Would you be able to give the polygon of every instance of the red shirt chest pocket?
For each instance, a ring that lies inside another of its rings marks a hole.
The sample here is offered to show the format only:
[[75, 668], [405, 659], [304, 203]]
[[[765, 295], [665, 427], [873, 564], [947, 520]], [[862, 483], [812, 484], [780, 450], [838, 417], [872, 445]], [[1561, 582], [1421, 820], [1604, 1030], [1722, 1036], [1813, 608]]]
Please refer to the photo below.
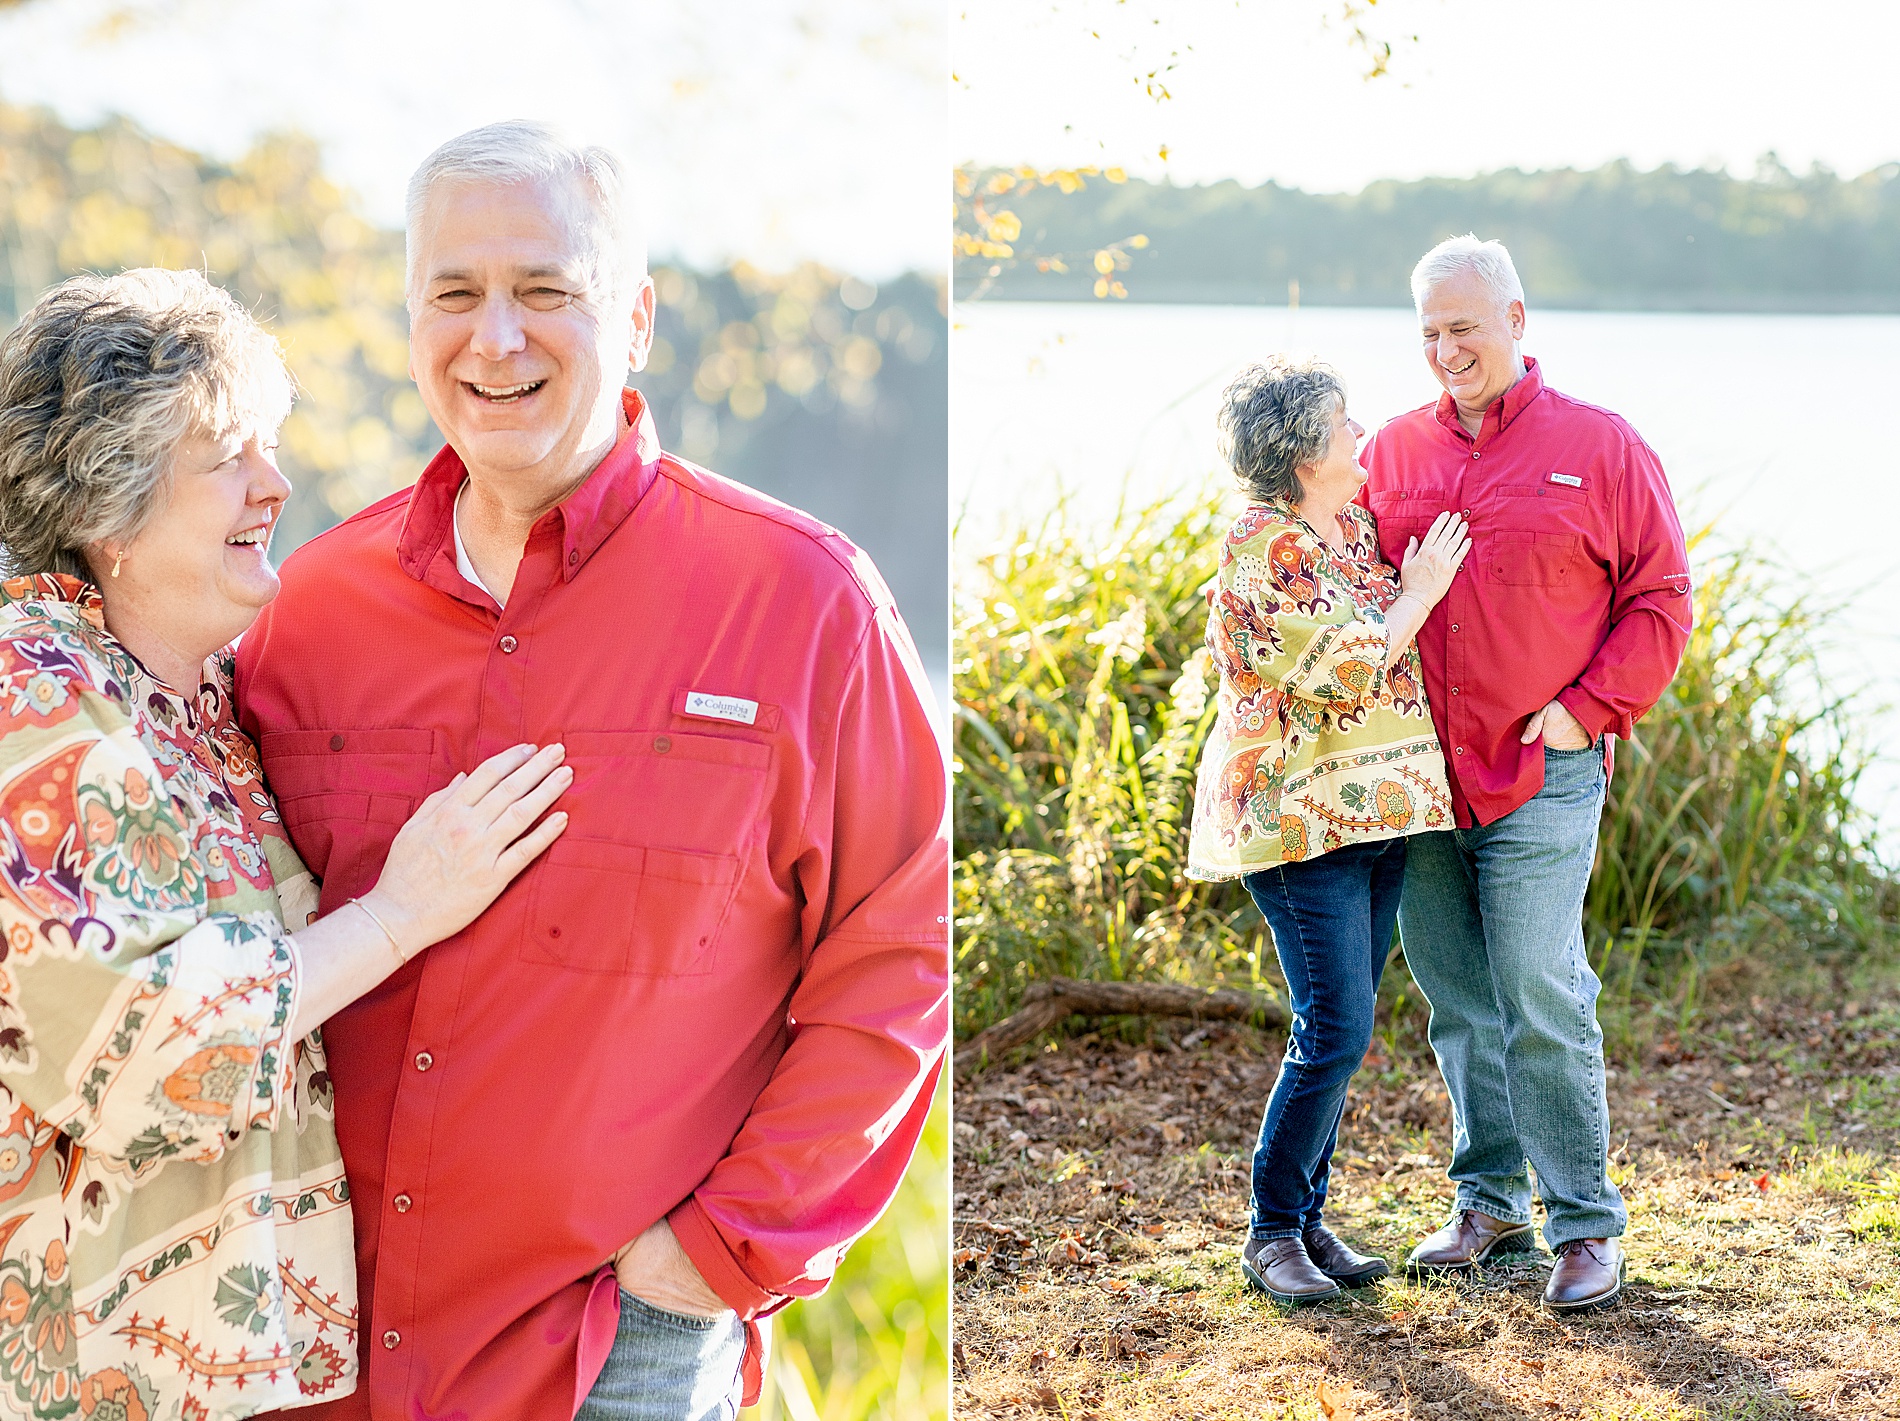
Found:
[[520, 953], [522, 962], [599, 974], [658, 977], [703, 976], [714, 970], [725, 925], [750, 863], [763, 855], [764, 808], [772, 749], [756, 740], [667, 730], [650, 732], [567, 732], [562, 738], [576, 779], [560, 803], [570, 814], [569, 827], [532, 870], [527, 928]]
[[260, 743], [267, 783], [277, 800], [286, 831], [303, 860], [322, 882], [321, 913], [326, 914], [374, 886], [393, 838], [427, 794], [451, 777], [439, 757], [436, 733], [426, 729], [265, 732]]
[[1474, 550], [1474, 561], [1481, 561], [1483, 579], [1498, 584], [1564, 589], [1592, 588], [1602, 578], [1590, 576], [1590, 559], [1602, 517], [1589, 475], [1561, 476], [1577, 480], [1576, 485], [1547, 481], [1506, 485], [1493, 490], [1485, 529], [1480, 532], [1482, 557]]

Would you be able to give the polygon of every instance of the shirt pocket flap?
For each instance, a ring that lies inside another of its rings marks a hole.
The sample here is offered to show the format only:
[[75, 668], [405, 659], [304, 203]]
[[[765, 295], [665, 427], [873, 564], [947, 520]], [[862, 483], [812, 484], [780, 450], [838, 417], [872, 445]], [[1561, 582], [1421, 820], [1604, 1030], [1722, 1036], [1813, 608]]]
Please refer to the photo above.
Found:
[[1561, 503], [1580, 504], [1589, 502], [1592, 481], [1589, 475], [1566, 476], [1577, 479], [1574, 483], [1544, 481], [1532, 484], [1501, 485], [1492, 490], [1492, 496], [1500, 498], [1548, 498]]
[[342, 791], [413, 794], [419, 774], [424, 775], [434, 758], [436, 733], [427, 729], [376, 729], [364, 730], [264, 732], [259, 747], [272, 792], [280, 799]]
[[1396, 489], [1383, 489], [1372, 494], [1370, 502], [1373, 513], [1382, 521], [1389, 515], [1433, 517], [1451, 504], [1452, 490], [1444, 487], [1409, 487]]
[[563, 839], [614, 842], [696, 852], [730, 853], [751, 842], [758, 831], [773, 749], [767, 744], [734, 736], [664, 731], [565, 732], [566, 763], [576, 776], [558, 806], [570, 813], [570, 826]]

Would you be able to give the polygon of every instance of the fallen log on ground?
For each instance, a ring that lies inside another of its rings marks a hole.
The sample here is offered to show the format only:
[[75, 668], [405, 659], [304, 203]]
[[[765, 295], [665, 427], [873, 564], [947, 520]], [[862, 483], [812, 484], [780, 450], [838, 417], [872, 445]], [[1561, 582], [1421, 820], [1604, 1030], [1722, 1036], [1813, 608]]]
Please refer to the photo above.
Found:
[[1206, 1020], [1256, 1020], [1269, 1027], [1286, 1027], [1288, 1018], [1284, 1004], [1264, 994], [1232, 989], [1203, 989], [1176, 984], [1086, 981], [1059, 977], [1031, 985], [1019, 1010], [973, 1037], [956, 1051], [956, 1070], [969, 1070], [1035, 1038], [1073, 1015], [1099, 1016], [1126, 1015], [1185, 1017]]

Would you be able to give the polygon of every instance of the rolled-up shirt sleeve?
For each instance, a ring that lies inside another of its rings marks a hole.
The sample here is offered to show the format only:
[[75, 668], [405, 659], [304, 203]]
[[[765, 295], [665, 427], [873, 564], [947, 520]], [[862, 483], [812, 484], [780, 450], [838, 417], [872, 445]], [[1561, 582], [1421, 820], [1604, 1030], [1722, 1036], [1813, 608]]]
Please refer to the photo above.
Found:
[[813, 791], [797, 871], [804, 898], [801, 973], [789, 1006], [791, 1041], [724, 1159], [668, 1218], [684, 1249], [716, 1292], [747, 1318], [825, 1288], [850, 1242], [870, 1227], [894, 1195], [916, 1145], [942, 1063], [947, 1038], [949, 977], [947, 788], [945, 767], [913, 645], [888, 601], [870, 623], [844, 680], [830, 745], [816, 750]]
[[161, 772], [130, 723], [105, 696], [73, 684], [80, 712], [53, 727], [31, 724], [31, 711], [0, 716], [0, 774], [10, 781], [0, 913], [7, 948], [0, 974], [0, 1081], [44, 1123], [141, 1174], [173, 1158], [212, 1160], [249, 1127], [273, 1124], [293, 1081], [295, 1044], [290, 1035], [301, 972], [289, 935], [270, 913], [207, 914], [206, 870], [168, 809]]
[[1615, 560], [1607, 636], [1582, 674], [1557, 696], [1593, 740], [1607, 732], [1628, 740], [1633, 734], [1635, 721], [1655, 705], [1674, 676], [1693, 627], [1693, 602], [1685, 538], [1666, 478], [1654, 452], [1639, 440], [1630, 440], [1613, 504]]

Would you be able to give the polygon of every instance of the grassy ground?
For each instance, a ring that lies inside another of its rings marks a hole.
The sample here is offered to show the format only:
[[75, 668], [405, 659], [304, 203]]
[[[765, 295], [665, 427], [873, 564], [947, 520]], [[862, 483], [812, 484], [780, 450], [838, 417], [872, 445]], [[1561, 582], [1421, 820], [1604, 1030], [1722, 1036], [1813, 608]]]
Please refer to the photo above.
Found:
[[[954, 1412], [960, 1416], [1059, 1415], [1068, 1418], [1589, 1418], [1593, 1421], [1687, 1421], [1691, 1418], [1900, 1417], [1900, 994], [1876, 990], [1859, 1002], [1835, 992], [1807, 1006], [1753, 999], [1628, 1054], [1610, 1081], [1615, 1177], [1629, 1204], [1630, 1279], [1622, 1306], [1558, 1321], [1537, 1306], [1550, 1260], [1543, 1254], [1460, 1281], [1386, 1281], [1337, 1306], [1284, 1311], [1243, 1286], [1238, 1267], [1252, 1136], [1277, 1068], [1280, 1042], [1250, 1028], [1160, 1028], [1145, 1046], [1090, 1036], [1067, 1041], [961, 1082], [956, 1103]], [[1348, 1239], [1397, 1260], [1448, 1213], [1448, 1107], [1428, 1050], [1404, 1022], [1381, 1039], [1355, 1082], [1335, 1164], [1330, 1221]]]

